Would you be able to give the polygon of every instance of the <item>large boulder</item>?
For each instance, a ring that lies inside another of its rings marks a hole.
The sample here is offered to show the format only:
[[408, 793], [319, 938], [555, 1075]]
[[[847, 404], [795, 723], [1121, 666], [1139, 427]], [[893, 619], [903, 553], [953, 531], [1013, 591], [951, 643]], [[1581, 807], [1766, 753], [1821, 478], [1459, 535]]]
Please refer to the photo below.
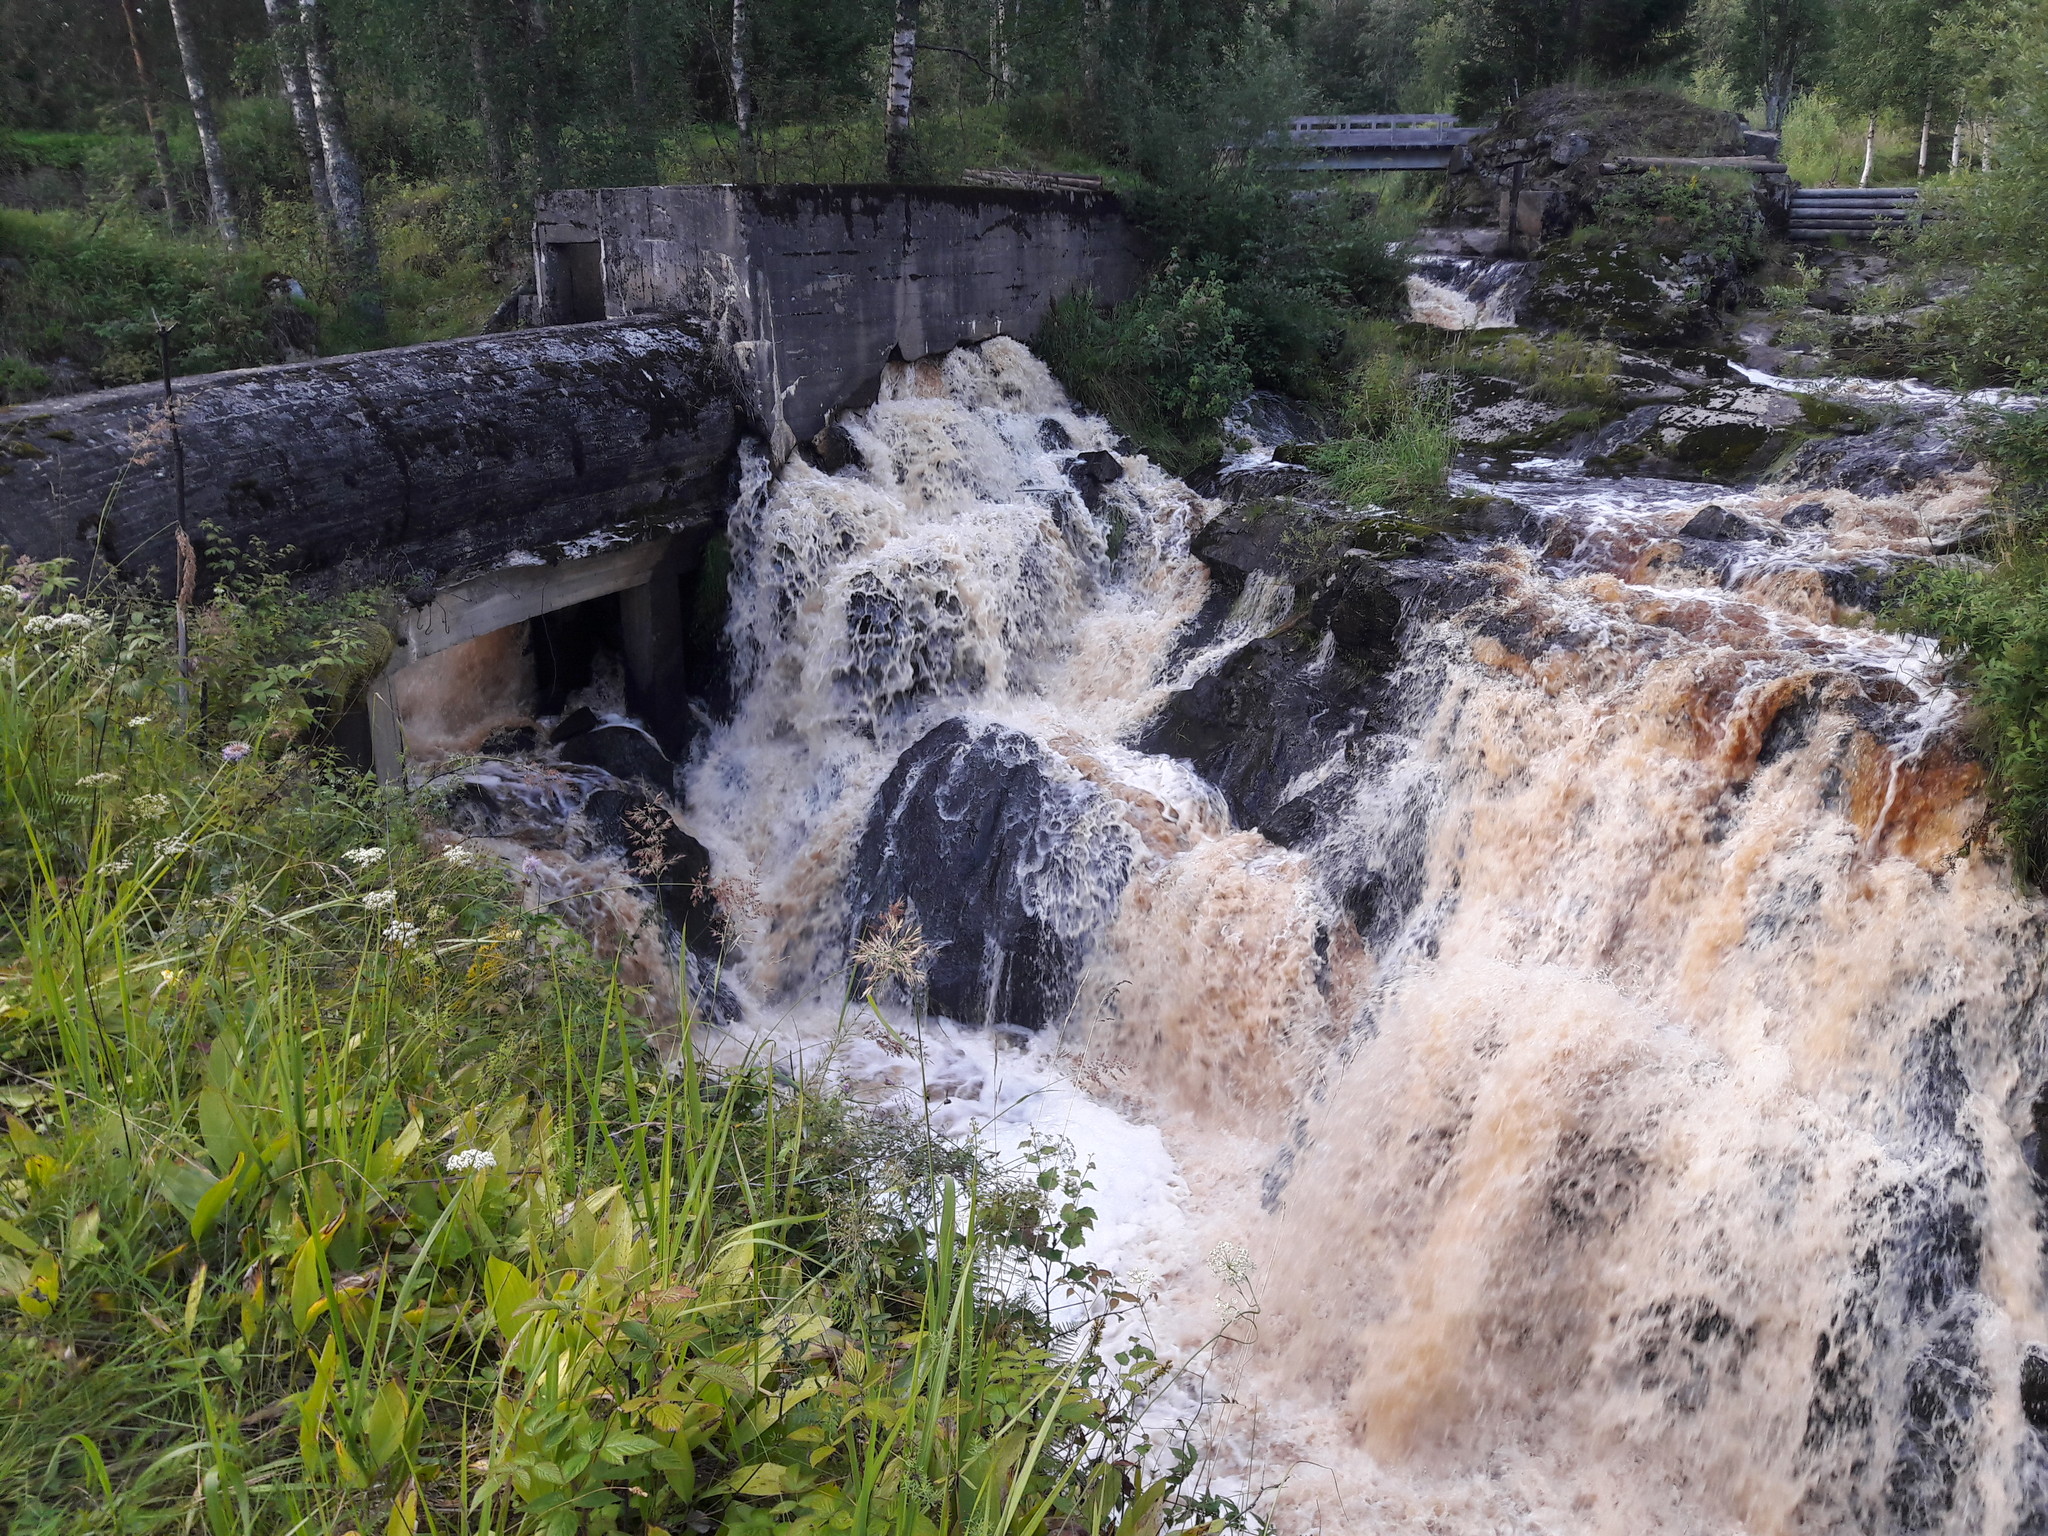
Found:
[[1063, 1020], [1074, 1001], [1082, 966], [1120, 897], [1131, 859], [1129, 833], [1107, 796], [1060, 763], [1031, 737], [1004, 726], [955, 718], [936, 726], [902, 754], [876, 798], [855, 857], [851, 885], [854, 941], [898, 909], [914, 918], [930, 951], [924, 982], [930, 1010], [957, 1021], [1037, 1028]]

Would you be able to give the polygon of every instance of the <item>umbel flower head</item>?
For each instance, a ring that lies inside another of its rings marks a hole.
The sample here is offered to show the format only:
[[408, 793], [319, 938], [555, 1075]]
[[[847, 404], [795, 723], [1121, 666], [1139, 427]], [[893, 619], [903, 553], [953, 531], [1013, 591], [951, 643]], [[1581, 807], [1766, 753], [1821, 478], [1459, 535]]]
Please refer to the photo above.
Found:
[[493, 1169], [498, 1165], [495, 1155], [487, 1149], [472, 1148], [459, 1150], [449, 1155], [445, 1163], [446, 1170], [451, 1173], [465, 1173], [473, 1171]]

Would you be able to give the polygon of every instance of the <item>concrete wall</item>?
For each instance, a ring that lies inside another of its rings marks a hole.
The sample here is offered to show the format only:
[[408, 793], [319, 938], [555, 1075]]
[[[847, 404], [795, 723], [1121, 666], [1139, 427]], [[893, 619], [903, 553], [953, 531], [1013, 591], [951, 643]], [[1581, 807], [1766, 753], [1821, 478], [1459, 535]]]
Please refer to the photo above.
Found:
[[702, 323], [658, 320], [533, 330], [180, 380], [176, 385], [177, 453], [157, 385], [116, 389], [0, 411], [0, 544], [36, 559], [68, 557], [84, 580], [115, 566], [128, 575], [169, 572], [182, 460], [186, 524], [197, 538], [291, 550], [288, 566], [335, 585], [386, 582], [420, 594], [516, 561], [551, 563], [620, 540], [639, 540], [721, 517], [730, 496], [738, 428], [726, 360]]
[[865, 402], [892, 352], [910, 360], [1004, 332], [1029, 338], [1056, 298], [1084, 286], [1109, 303], [1134, 293], [1143, 273], [1143, 244], [1108, 194], [991, 189], [795, 185], [642, 187], [544, 193], [536, 208], [535, 245], [542, 320], [689, 313], [710, 319], [729, 348], [741, 397], [778, 459], [821, 430], [834, 408]]

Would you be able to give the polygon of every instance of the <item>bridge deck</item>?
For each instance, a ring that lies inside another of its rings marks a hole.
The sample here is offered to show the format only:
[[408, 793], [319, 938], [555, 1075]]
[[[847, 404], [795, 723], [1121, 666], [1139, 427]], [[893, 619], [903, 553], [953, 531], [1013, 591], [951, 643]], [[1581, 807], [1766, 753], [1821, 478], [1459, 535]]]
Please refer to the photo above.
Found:
[[1296, 169], [1311, 171], [1371, 171], [1446, 168], [1454, 151], [1486, 131], [1484, 127], [1459, 125], [1452, 114], [1313, 115], [1291, 119], [1287, 132], [1290, 141], [1311, 153], [1293, 164]]

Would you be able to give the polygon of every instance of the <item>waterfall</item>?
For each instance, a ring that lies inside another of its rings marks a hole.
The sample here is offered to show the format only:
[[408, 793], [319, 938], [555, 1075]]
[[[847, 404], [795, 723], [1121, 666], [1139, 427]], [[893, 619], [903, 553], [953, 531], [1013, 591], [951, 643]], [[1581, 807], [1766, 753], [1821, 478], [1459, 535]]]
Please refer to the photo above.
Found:
[[1519, 308], [1532, 290], [1536, 268], [1533, 262], [1433, 256], [1415, 258], [1405, 286], [1411, 320], [1441, 329], [1458, 331], [1508, 328], [1517, 325]]
[[[750, 922], [727, 976], [753, 1027], [834, 1058], [856, 1094], [919, 1093], [942, 1125], [1061, 1128], [1097, 1159], [1106, 1264], [1129, 1270], [1162, 1354], [1206, 1362], [1154, 1411], [1187, 1422], [1213, 1476], [1286, 1531], [2037, 1532], [2047, 1527], [2048, 1315], [2040, 1224], [2043, 903], [2018, 893], [1991, 848], [1964, 715], [1929, 642], [1869, 625], [1857, 583], [1922, 557], [1975, 516], [1986, 486], [1966, 475], [1889, 498], [1588, 478], [1573, 461], [1525, 461], [1509, 483], [1519, 534], [1450, 540], [1384, 567], [1402, 606], [1397, 655], [1361, 683], [1326, 637], [1286, 652], [1307, 597], [1264, 570], [1226, 591], [1189, 549], [1214, 510], [1075, 408], [1023, 346], [1002, 338], [888, 371], [875, 405], [842, 418], [840, 468], [751, 460], [731, 525], [737, 705], [687, 769], [683, 821]], [[1137, 746], [1170, 702], [1283, 653], [1304, 704], [1254, 830], [1186, 760]], [[933, 1020], [922, 1065], [841, 1010], [855, 943], [885, 921], [916, 923], [929, 973]]]

